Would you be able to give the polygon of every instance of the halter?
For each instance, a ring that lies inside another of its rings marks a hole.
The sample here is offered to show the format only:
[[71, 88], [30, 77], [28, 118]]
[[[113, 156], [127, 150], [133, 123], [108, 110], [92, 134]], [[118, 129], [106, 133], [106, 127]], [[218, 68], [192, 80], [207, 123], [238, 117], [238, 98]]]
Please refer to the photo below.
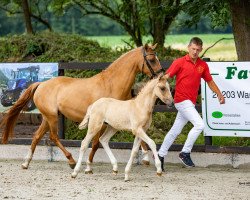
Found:
[[[164, 72], [164, 70], [161, 66], [161, 69], [155, 72], [152, 67], [150, 63], [147, 59], [146, 57], [150, 55], [154, 55], [156, 57], [158, 56], [154, 53], [146, 54], [146, 52], [143, 46], [142, 51], [144, 59], [144, 62], [145, 60], [147, 66], [150, 71], [152, 76], [150, 77], [151, 79], [157, 76], [159, 73]], [[143, 61], [142, 71], [143, 71], [144, 63]]]

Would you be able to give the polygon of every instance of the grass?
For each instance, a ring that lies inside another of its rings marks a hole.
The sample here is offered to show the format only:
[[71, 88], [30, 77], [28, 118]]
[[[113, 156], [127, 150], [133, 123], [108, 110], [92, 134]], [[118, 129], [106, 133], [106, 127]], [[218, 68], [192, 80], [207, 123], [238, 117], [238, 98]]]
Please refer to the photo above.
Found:
[[[205, 50], [212, 45], [217, 41], [222, 38], [233, 38], [232, 34], [198, 34], [194, 35], [190, 34], [182, 34], [178, 35], [166, 35], [165, 46], [169, 46], [175, 49], [186, 50], [186, 48], [190, 39], [195, 36], [199, 37], [203, 40], [204, 46], [203, 44], [203, 49]], [[228, 40], [223, 40], [215, 45], [213, 48], [209, 49], [205, 55], [205, 57], [209, 57], [212, 61], [233, 61], [237, 60], [237, 56], [234, 41], [235, 40], [232, 39]], [[107, 47], [111, 47], [114, 49], [120, 48], [122, 47], [126, 47], [127, 44], [123, 41], [129, 42], [129, 36], [92, 36], [87, 38], [98, 41], [101, 46]], [[148, 41], [152, 41], [153, 40], [149, 37], [145, 37], [143, 40], [144, 44]], [[203, 51], [201, 54], [202, 55]]]

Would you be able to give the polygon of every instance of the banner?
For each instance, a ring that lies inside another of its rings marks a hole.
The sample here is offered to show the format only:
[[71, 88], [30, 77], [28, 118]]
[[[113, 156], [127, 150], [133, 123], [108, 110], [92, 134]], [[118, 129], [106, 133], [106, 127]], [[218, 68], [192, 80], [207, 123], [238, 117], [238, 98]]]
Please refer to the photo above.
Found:
[[[0, 112], [4, 112], [12, 106], [17, 101], [20, 96], [29, 86], [31, 84], [35, 82], [40, 82], [45, 81], [54, 77], [58, 76], [58, 63], [0, 63]], [[34, 105], [33, 101], [28, 103], [28, 111], [35, 113], [39, 112]]]
[[225, 99], [225, 104], [220, 104], [218, 100], [217, 95], [211, 91], [207, 84], [202, 80], [201, 84], [202, 94], [202, 114], [205, 125], [204, 134], [206, 136], [233, 136], [250, 137], [250, 62], [208, 62], [210, 72], [215, 82], [221, 91]]

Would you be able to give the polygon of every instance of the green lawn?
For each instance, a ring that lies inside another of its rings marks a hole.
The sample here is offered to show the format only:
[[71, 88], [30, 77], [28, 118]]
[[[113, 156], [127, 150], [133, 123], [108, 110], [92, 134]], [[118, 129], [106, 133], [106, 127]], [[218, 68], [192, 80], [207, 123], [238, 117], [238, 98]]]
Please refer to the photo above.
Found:
[[[178, 35], [168, 35], [166, 36], [165, 47], [170, 46], [175, 49], [187, 50], [186, 49], [190, 39], [195, 36], [199, 37], [203, 40], [204, 44], [203, 49], [205, 50], [212, 45], [217, 41], [222, 38], [233, 38], [233, 34], [201, 34], [191, 35], [185, 34], [182, 34]], [[213, 48], [209, 49], [205, 55], [205, 57], [209, 57], [211, 60], [216, 61], [222, 60], [223, 61], [233, 61], [237, 60], [237, 58], [234, 41], [235, 40], [231, 39], [229, 40], [224, 40], [216, 44]], [[93, 36], [88, 38], [98, 41], [101, 46], [110, 47], [114, 49], [126, 46], [126, 43], [123, 41], [129, 42], [129, 36]], [[145, 44], [147, 41], [151, 41], [153, 40], [149, 37], [145, 37], [143, 41], [144, 41]]]

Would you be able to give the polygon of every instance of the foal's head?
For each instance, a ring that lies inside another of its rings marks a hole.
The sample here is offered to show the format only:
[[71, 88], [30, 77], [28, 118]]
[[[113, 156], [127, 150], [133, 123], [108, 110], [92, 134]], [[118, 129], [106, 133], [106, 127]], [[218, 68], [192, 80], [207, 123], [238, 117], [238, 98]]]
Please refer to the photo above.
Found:
[[147, 44], [145, 44], [142, 48], [143, 59], [143, 63], [141, 68], [141, 72], [149, 76], [150, 77], [156, 77], [159, 73], [164, 71], [157, 56], [155, 52], [155, 47], [156, 49], [157, 44], [151, 46]]
[[154, 94], [163, 102], [169, 106], [171, 106], [173, 102], [173, 99], [171, 93], [169, 84], [167, 80], [168, 79], [168, 75], [159, 75], [157, 79], [158, 79], [158, 81], [155, 87], [154, 88]]

